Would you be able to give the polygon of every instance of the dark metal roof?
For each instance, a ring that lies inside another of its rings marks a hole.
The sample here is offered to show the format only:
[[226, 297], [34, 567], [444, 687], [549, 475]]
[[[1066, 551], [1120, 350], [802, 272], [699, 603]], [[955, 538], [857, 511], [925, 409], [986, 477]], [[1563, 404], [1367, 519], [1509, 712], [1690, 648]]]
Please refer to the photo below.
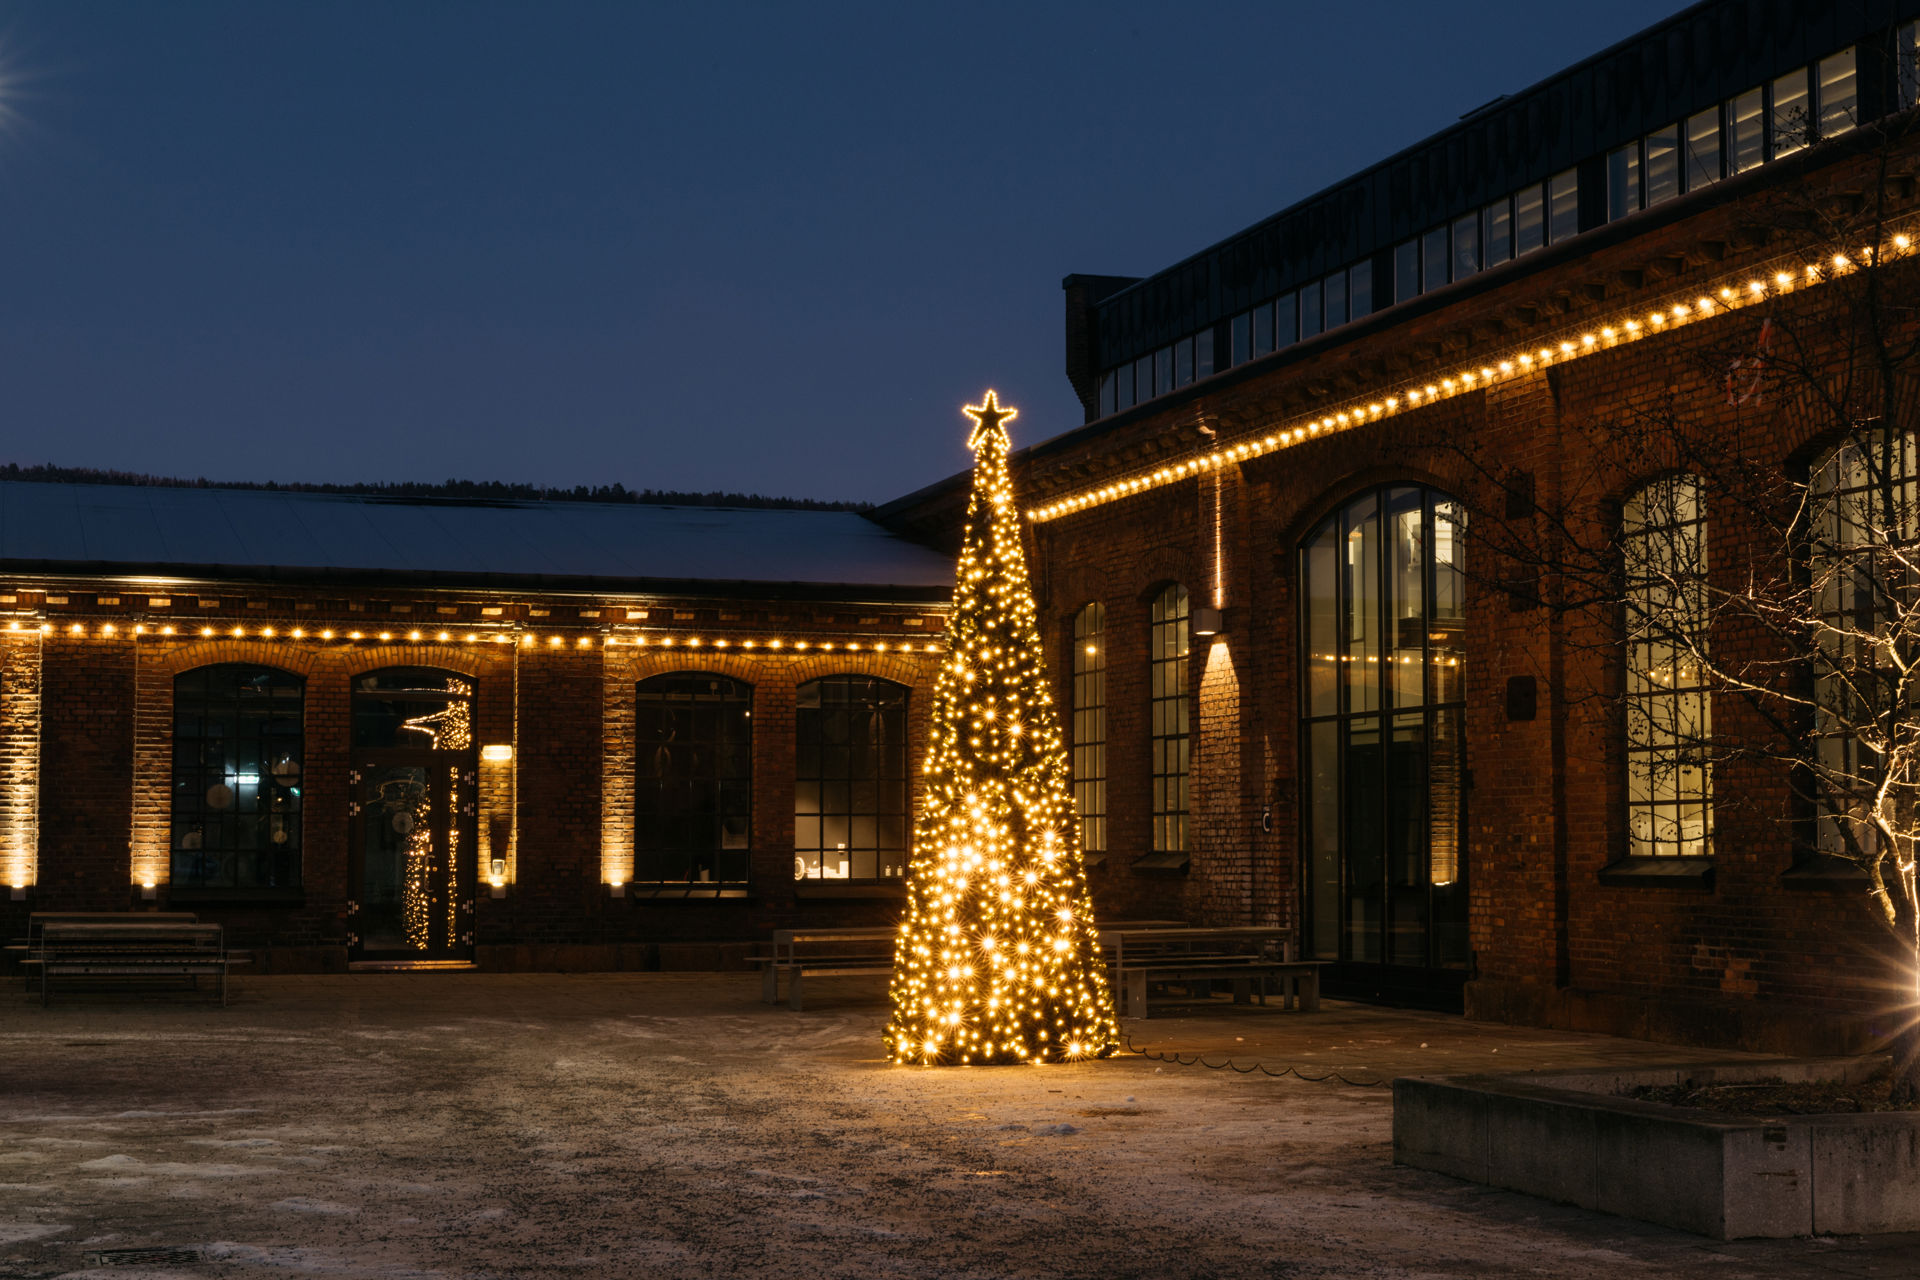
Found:
[[201, 577], [247, 577], [301, 580], [396, 578], [428, 582], [625, 587], [640, 589], [707, 584], [817, 589], [829, 587], [940, 599], [952, 585], [952, 561], [851, 512], [570, 502], [476, 502], [234, 489], [0, 482], [0, 569], [54, 573], [111, 571]]

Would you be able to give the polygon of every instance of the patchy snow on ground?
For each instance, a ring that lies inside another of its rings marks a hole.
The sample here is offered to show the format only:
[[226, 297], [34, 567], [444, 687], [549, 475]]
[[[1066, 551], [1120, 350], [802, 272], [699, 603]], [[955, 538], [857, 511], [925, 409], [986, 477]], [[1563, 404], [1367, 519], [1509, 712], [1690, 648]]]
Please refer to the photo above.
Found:
[[[882, 987], [866, 979], [809, 983], [809, 1012], [760, 1005], [753, 975], [383, 975], [242, 980], [232, 1008], [123, 995], [75, 999], [49, 1009], [0, 994], [0, 1278], [349, 1276], [401, 1280], [447, 1277], [1036, 1277], [1603, 1277], [1920, 1275], [1920, 1240], [1716, 1243], [1392, 1166], [1389, 1091], [1156, 1062], [1137, 1055], [1048, 1068], [898, 1069], [881, 1060]], [[1128, 1027], [1141, 1048], [1347, 1073], [1349, 1078], [1685, 1061], [1689, 1051], [1598, 1037], [1524, 1030], [1332, 1003], [1316, 1014], [1218, 1004]], [[133, 1249], [181, 1251], [155, 1263], [121, 1252]]]

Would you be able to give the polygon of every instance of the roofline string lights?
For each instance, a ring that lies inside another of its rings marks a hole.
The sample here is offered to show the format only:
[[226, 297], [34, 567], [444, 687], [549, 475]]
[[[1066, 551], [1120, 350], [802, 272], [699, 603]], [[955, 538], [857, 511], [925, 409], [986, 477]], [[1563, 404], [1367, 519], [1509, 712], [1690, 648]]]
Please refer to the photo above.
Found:
[[[1394, 383], [1388, 392], [1355, 399], [1335, 410], [1300, 420], [1273, 433], [1244, 439], [1149, 471], [1082, 490], [1028, 510], [1028, 520], [1043, 522], [1170, 485], [1185, 479], [1493, 385], [1499, 384], [1692, 323], [1767, 302], [1784, 294], [1825, 284], [1877, 257], [1871, 248], [1815, 262], [1777, 259], [1767, 264], [1776, 270], [1731, 274], [1698, 290], [1670, 291], [1660, 307], [1618, 314], [1607, 324], [1554, 329], [1539, 346], [1517, 347], [1454, 374], [1426, 381]], [[1893, 235], [1878, 256], [1881, 263], [1907, 256], [1914, 243], [1905, 233]]]
[[547, 634], [501, 630], [484, 632], [406, 631], [260, 626], [179, 626], [163, 624], [99, 622], [90, 628], [80, 621], [61, 625], [47, 619], [9, 619], [4, 632], [71, 638], [184, 640], [201, 639], [248, 639], [348, 645], [416, 643], [513, 645], [522, 648], [579, 648], [606, 647], [733, 650], [782, 656], [810, 653], [940, 654], [944, 647], [939, 641], [813, 636], [767, 635], [595, 634]]

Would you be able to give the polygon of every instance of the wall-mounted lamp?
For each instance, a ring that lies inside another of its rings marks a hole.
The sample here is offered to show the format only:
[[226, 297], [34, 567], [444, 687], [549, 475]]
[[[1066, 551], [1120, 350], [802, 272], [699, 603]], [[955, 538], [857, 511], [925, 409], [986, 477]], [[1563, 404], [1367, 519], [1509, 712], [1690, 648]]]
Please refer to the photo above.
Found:
[[1220, 634], [1222, 629], [1221, 610], [1213, 606], [1202, 605], [1194, 608], [1191, 615], [1190, 628], [1192, 635], [1199, 637], [1211, 637]]

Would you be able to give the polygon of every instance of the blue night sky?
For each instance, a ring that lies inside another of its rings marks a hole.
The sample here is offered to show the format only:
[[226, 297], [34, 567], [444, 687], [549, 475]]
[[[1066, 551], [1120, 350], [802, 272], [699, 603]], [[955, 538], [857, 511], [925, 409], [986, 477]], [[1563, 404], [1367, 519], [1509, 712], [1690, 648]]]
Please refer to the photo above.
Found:
[[1598, 5], [1362, 3], [1014, 4], [176, 3], [48, 0], [0, 4], [7, 126], [0, 136], [0, 354], [5, 370], [5, 461], [83, 465], [232, 480], [520, 480], [887, 500], [967, 465], [960, 403], [990, 385], [1022, 409], [1015, 440], [1027, 443], [1080, 423], [1062, 368], [1061, 276], [1149, 273], [1675, 11], [1675, 0]]

